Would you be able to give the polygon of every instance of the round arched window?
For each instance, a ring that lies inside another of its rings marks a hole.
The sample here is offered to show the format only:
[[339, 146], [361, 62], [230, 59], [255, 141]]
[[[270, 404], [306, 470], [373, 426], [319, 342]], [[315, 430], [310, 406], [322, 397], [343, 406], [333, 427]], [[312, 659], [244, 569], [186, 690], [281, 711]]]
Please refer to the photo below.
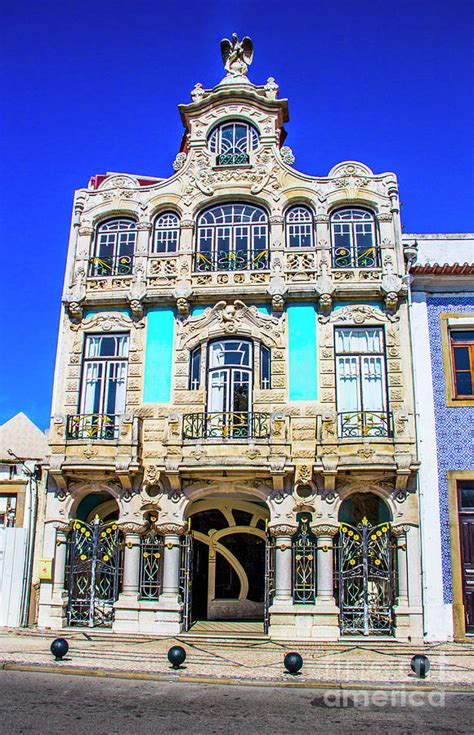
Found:
[[245, 164], [249, 162], [249, 152], [257, 148], [259, 144], [259, 135], [257, 129], [252, 125], [243, 121], [230, 121], [219, 125], [213, 129], [208, 139], [209, 150], [213, 153], [217, 155], [217, 165], [234, 165]]
[[286, 241], [287, 247], [313, 247], [313, 217], [311, 212], [307, 207], [299, 205], [294, 206], [287, 210], [285, 217]]
[[95, 255], [91, 258], [89, 276], [109, 276], [130, 275], [133, 270], [133, 259], [138, 227], [133, 219], [122, 218], [108, 220], [99, 224], [97, 228], [95, 246]]
[[376, 239], [375, 218], [373, 213], [367, 209], [346, 208], [335, 211], [331, 216], [331, 231], [333, 268], [369, 268], [380, 267], [380, 255]]
[[157, 254], [175, 252], [178, 250], [179, 240], [179, 218], [177, 214], [173, 212], [166, 212], [159, 215], [155, 221], [155, 228], [153, 241], [152, 252]]

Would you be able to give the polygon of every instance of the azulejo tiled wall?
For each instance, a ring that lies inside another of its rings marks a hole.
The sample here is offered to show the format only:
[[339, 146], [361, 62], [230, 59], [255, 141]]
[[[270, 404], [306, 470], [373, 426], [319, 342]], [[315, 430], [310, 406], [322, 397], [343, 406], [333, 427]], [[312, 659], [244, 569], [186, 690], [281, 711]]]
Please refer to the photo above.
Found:
[[438, 467], [438, 475], [442, 552], [444, 601], [449, 604], [453, 602], [452, 588], [447, 471], [474, 470], [473, 450], [474, 420], [474, 406], [446, 407], [445, 381], [442, 354], [440, 315], [451, 312], [474, 312], [474, 299], [470, 297], [443, 296], [445, 297], [432, 297], [427, 300], [435, 411]]

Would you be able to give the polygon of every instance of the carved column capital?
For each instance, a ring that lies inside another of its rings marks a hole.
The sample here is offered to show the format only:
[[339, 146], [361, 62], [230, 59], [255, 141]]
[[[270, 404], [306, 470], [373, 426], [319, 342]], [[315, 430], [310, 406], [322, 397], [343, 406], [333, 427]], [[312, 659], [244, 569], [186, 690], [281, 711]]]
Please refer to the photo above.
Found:
[[272, 537], [287, 536], [291, 537], [295, 534], [297, 530], [297, 526], [285, 525], [277, 525], [273, 526], [270, 525], [268, 529]]
[[156, 525], [156, 531], [164, 535], [175, 535], [180, 536], [185, 534], [187, 530], [187, 524], [169, 523], [165, 523]]
[[322, 524], [324, 525], [311, 526], [311, 530], [316, 537], [333, 537], [339, 532], [339, 527], [328, 524]]
[[401, 524], [399, 525], [393, 526], [391, 530], [392, 530], [393, 535], [398, 538], [404, 535], [409, 531], [410, 527], [410, 525], [405, 524]]

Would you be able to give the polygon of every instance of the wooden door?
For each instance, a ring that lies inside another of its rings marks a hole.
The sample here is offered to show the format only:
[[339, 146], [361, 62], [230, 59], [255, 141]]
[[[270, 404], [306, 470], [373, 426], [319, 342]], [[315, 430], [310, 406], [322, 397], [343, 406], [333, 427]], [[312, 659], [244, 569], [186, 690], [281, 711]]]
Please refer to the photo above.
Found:
[[474, 633], [474, 481], [458, 481], [459, 522], [461, 554], [463, 592], [463, 598], [465, 610], [466, 633]]

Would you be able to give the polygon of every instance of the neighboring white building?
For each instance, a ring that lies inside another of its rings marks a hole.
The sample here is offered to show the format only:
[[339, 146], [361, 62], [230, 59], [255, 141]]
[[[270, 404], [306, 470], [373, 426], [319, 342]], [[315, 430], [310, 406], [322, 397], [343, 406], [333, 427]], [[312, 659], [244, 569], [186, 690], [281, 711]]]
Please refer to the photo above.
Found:
[[45, 434], [23, 413], [19, 413], [0, 427], [0, 626], [15, 627], [35, 622], [36, 614], [38, 583], [35, 567], [38, 551], [41, 547], [45, 496], [45, 483], [42, 477], [41, 465], [44, 461], [47, 450], [47, 440]]
[[425, 641], [462, 640], [474, 631], [474, 462], [473, 432], [474, 420], [474, 234], [405, 234], [403, 238], [407, 259], [411, 264], [411, 303], [410, 307], [419, 459], [421, 463], [419, 474], [419, 495], [421, 528]]

